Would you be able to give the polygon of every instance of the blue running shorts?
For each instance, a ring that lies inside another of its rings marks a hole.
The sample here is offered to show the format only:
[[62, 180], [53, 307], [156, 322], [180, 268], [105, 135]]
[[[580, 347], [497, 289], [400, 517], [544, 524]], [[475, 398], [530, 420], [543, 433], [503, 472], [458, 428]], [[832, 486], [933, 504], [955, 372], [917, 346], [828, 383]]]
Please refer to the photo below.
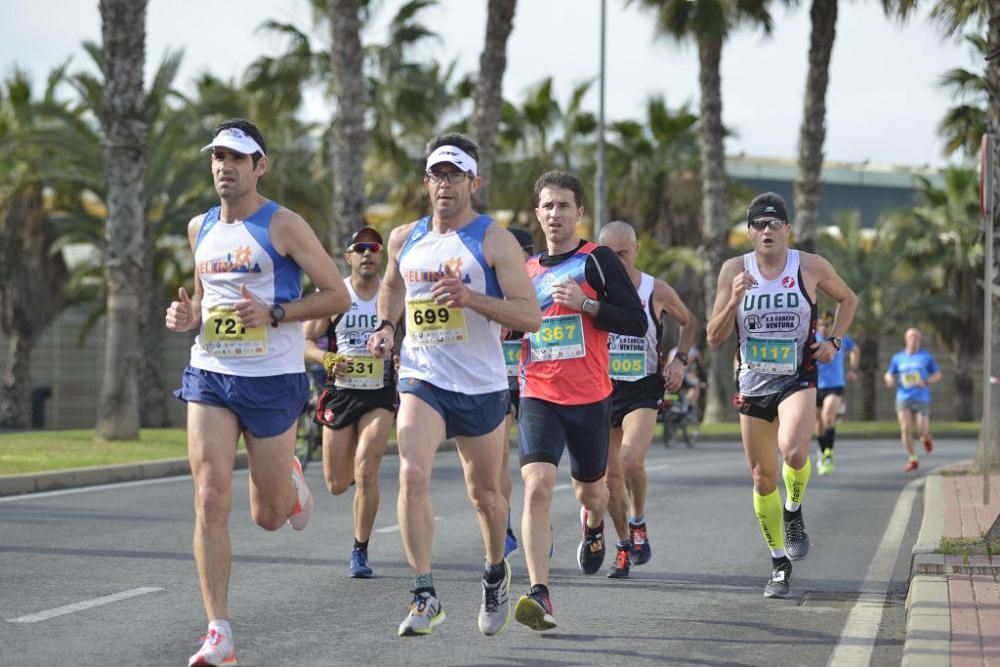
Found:
[[414, 378], [401, 378], [398, 383], [399, 394], [411, 393], [429, 405], [440, 414], [446, 425], [446, 437], [474, 437], [490, 433], [504, 420], [510, 406], [510, 399], [508, 390], [472, 395], [442, 389], [425, 381]]
[[296, 421], [306, 407], [309, 393], [309, 384], [306, 372], [262, 377], [244, 377], [213, 372], [188, 366], [184, 371], [181, 388], [173, 394], [182, 401], [200, 403], [225, 408], [237, 415], [241, 430], [245, 430], [258, 438], [274, 437], [287, 431]]

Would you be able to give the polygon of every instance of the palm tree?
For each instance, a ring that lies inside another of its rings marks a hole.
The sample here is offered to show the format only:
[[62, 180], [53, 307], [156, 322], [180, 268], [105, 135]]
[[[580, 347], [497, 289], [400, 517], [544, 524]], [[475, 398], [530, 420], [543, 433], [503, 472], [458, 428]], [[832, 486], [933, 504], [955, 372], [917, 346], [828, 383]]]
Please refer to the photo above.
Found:
[[[772, 22], [768, 9], [768, 0], [626, 0], [626, 4], [635, 3], [656, 13], [656, 28], [659, 33], [677, 40], [694, 39], [698, 50], [700, 103], [699, 116], [699, 141], [701, 162], [703, 250], [710, 269], [704, 276], [705, 303], [710, 310], [714, 301], [717, 277], [726, 258], [729, 226], [726, 216], [726, 184], [720, 65], [724, 41], [731, 31], [745, 23], [760, 27], [769, 34]], [[721, 421], [727, 413], [728, 389], [731, 385], [731, 371], [727, 348], [706, 354], [710, 374], [708, 403], [705, 418], [711, 421]]]
[[612, 138], [607, 147], [608, 179], [610, 185], [608, 206], [611, 219], [625, 219], [631, 221], [637, 229], [649, 233], [665, 246], [685, 245], [693, 248], [701, 244], [697, 205], [692, 206], [691, 196], [697, 194], [697, 183], [685, 200], [685, 190], [692, 190], [689, 176], [696, 171], [698, 164], [697, 117], [685, 106], [674, 112], [669, 110], [662, 96], [654, 96], [647, 101], [645, 122], [626, 120], [614, 122], [608, 127]]
[[479, 161], [478, 172], [484, 183], [474, 196], [474, 205], [483, 212], [489, 208], [490, 178], [492, 171], [493, 157], [503, 101], [502, 94], [502, 81], [506, 66], [506, 44], [512, 29], [516, 0], [489, 0], [485, 41], [480, 60], [480, 68], [475, 91], [475, 105], [473, 113], [473, 131], [479, 146]]
[[983, 295], [976, 281], [982, 274], [984, 252], [979, 216], [978, 175], [972, 169], [950, 168], [943, 173], [943, 185], [939, 188], [922, 178], [923, 204], [913, 209], [911, 221], [902, 232], [906, 239], [904, 247], [908, 264], [915, 273], [920, 273], [930, 279], [935, 292], [947, 296], [947, 308], [940, 309], [927, 319], [926, 325], [937, 334], [950, 353], [954, 375], [953, 399], [956, 417], [963, 421], [971, 421], [973, 412], [973, 373], [976, 351], [982, 349], [983, 341], [982, 317]]
[[876, 420], [877, 393], [881, 388], [880, 342], [885, 336], [900, 334], [906, 322], [911, 321], [915, 313], [938, 311], [944, 305], [940, 297], [924, 297], [930, 290], [921, 273], [903, 275], [898, 268], [904, 257], [905, 224], [896, 221], [907, 212], [897, 213], [873, 229], [864, 229], [859, 212], [839, 212], [834, 215], [835, 231], [821, 237], [824, 257], [834, 265], [843, 279], [858, 295], [858, 308], [849, 334], [857, 340], [861, 355], [860, 359], [861, 419], [867, 421]]
[[56, 88], [64, 79], [65, 65], [53, 71], [41, 99], [34, 99], [30, 80], [26, 72], [16, 68], [0, 87], [0, 146], [7, 158], [0, 163], [0, 328], [8, 337], [8, 349], [0, 390], [0, 427], [24, 428], [30, 425], [32, 384], [30, 359], [32, 349], [45, 327], [62, 309], [65, 303], [64, 288], [68, 272], [62, 253], [51, 250], [60, 233], [57, 222], [46, 204], [45, 188], [52, 185], [45, 180], [43, 167], [62, 163], [58, 149], [30, 140], [35, 130], [40, 134], [52, 131], [44, 116], [45, 108], [56, 108], [65, 104], [56, 99]]
[[[948, 110], [939, 125], [939, 132], [945, 140], [944, 154], [949, 155], [961, 150], [968, 158], [978, 156], [982, 137], [987, 131], [988, 117], [987, 108], [987, 90], [985, 73], [979, 73], [956, 67], [942, 75], [939, 84], [944, 88], [948, 89], [953, 99], [972, 101], [960, 103]], [[977, 35], [968, 35], [964, 38], [972, 46], [974, 51], [985, 59], [987, 52], [986, 39]]]
[[143, 69], [145, 61], [145, 30], [146, 0], [99, 0], [103, 40], [106, 57], [104, 108], [101, 118], [105, 139], [105, 175], [108, 183], [105, 268], [108, 293], [108, 309], [105, 363], [96, 431], [97, 438], [106, 439], [136, 439], [139, 431], [138, 374], [139, 302], [148, 295], [141, 294], [141, 262], [145, 255], [142, 192], [147, 156], [147, 128], [143, 82]]
[[334, 184], [333, 217], [330, 239], [332, 248], [341, 248], [351, 232], [363, 223], [366, 210], [364, 161], [357, 158], [366, 155], [367, 134], [365, 125], [366, 95], [364, 72], [364, 54], [361, 43], [362, 9], [367, 0], [328, 0], [328, 18], [331, 32], [330, 69], [336, 106], [336, 120], [332, 126], [331, 158]]

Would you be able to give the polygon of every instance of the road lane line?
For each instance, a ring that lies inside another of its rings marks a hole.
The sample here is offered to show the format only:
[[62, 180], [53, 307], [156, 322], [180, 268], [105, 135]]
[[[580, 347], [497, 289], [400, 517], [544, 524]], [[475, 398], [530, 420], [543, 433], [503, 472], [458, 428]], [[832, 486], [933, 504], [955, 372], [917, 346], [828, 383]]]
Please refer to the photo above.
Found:
[[882, 540], [863, 581], [860, 595], [849, 615], [837, 645], [828, 662], [828, 666], [868, 666], [871, 662], [872, 653], [885, 608], [883, 603], [891, 582], [892, 573], [912, 511], [917, 493], [924, 483], [924, 478], [918, 478], [908, 483], [900, 494]]
[[[380, 533], [384, 533], [399, 532], [401, 527], [397, 524], [398, 525], [394, 525], [376, 529], [371, 532]], [[443, 517], [439, 516], [435, 516], [433, 521], [440, 521]]]
[[188, 474], [143, 480], [130, 481], [71, 488], [53, 491], [27, 493], [0, 497], [0, 503], [23, 501], [32, 501], [45, 498], [125, 488], [182, 481], [190, 481], [192, 477]]
[[140, 587], [118, 593], [75, 603], [52, 609], [7, 620], [11, 623], [34, 623], [104, 605], [163, 590], [159, 587]]

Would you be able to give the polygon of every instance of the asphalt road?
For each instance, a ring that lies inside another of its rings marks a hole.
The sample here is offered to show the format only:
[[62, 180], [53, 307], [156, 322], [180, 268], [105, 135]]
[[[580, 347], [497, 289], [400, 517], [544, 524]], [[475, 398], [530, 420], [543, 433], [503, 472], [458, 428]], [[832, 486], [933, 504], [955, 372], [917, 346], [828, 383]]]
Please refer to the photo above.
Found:
[[[351, 538], [350, 494], [334, 498], [325, 493], [319, 465], [306, 470], [318, 503], [310, 526], [301, 534], [287, 528], [268, 534], [249, 520], [246, 471], [235, 472], [232, 527], [234, 559], [229, 602], [240, 665], [567, 665], [602, 664], [754, 665], [899, 664], [904, 636], [904, 608], [910, 551], [921, 518], [920, 476], [901, 472], [904, 457], [896, 440], [844, 440], [837, 444], [837, 471], [830, 477], [813, 476], [803, 505], [812, 553], [793, 567], [791, 600], [764, 600], [762, 593], [771, 565], [752, 510], [750, 481], [742, 451], [736, 441], [701, 443], [693, 449], [653, 445], [648, 462], [650, 487], [646, 514], [654, 557], [624, 581], [583, 575], [576, 566], [579, 520], [566, 469], [561, 469], [553, 513], [555, 546], [551, 587], [558, 629], [537, 634], [513, 621], [499, 637], [481, 637], [476, 625], [483, 551], [455, 452], [439, 452], [433, 481], [436, 522], [433, 577], [448, 618], [430, 637], [398, 639], [395, 628], [405, 615], [411, 580], [396, 526], [397, 458], [387, 456], [382, 467], [382, 507], [369, 550], [376, 578], [358, 581], [346, 577]], [[0, 665], [184, 665], [206, 628], [190, 546], [193, 514], [190, 477], [0, 499]], [[922, 470], [974, 457], [974, 440], [940, 440], [933, 454], [921, 458]], [[514, 600], [528, 588], [523, 557], [512, 555]], [[512, 507], [517, 518], [523, 502], [517, 474]]]

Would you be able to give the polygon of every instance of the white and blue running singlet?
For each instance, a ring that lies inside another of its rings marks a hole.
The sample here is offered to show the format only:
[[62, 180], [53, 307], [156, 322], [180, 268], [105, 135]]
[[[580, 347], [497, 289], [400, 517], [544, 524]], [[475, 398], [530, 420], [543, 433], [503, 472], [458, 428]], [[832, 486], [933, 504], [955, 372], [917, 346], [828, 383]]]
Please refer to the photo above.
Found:
[[350, 276], [343, 280], [351, 302], [351, 307], [348, 311], [337, 316], [333, 325], [336, 352], [349, 357], [346, 363], [346, 376], [335, 380], [336, 387], [355, 389], [382, 389], [391, 379], [392, 368], [390, 360], [377, 359], [368, 352], [367, 343], [375, 328], [377, 321], [376, 308], [378, 289], [370, 300], [364, 300], [354, 290]]
[[258, 301], [268, 305], [286, 303], [301, 298], [302, 269], [290, 258], [280, 255], [271, 243], [269, 229], [273, 216], [280, 206], [270, 201], [245, 220], [229, 223], [219, 222], [219, 207], [212, 208], [205, 215], [195, 243], [195, 264], [204, 292], [201, 305], [202, 324], [192, 349], [190, 365], [195, 368], [226, 374], [250, 377], [261, 377], [304, 372], [304, 340], [301, 322], [282, 322], [276, 328], [268, 324], [249, 328], [241, 325], [234, 308], [235, 302], [243, 299], [240, 288], [243, 284]]
[[804, 367], [814, 365], [810, 344], [814, 341], [816, 308], [804, 288], [800, 268], [800, 256], [798, 250], [788, 249], [784, 270], [773, 280], [767, 280], [761, 275], [753, 251], [742, 256], [744, 267], [754, 279], [754, 284], [747, 289], [736, 313], [738, 336], [738, 382], [740, 395], [759, 396], [781, 392], [789, 386]]
[[470, 290], [503, 299], [494, 270], [487, 264], [483, 250], [483, 239], [492, 219], [482, 214], [469, 224], [453, 232], [442, 234], [431, 231], [429, 217], [422, 219], [415, 224], [398, 257], [399, 270], [406, 287], [406, 336], [402, 344], [399, 377], [420, 379], [441, 389], [468, 394], [481, 394], [507, 390], [508, 383], [500, 336], [500, 325], [467, 308], [453, 308], [435, 303], [431, 290], [433, 285], [448, 273], [459, 276]]
[[617, 334], [609, 334], [608, 342], [609, 356], [609, 374], [613, 380], [633, 382], [660, 372], [660, 364], [659, 343], [662, 327], [652, 314], [653, 307], [652, 298], [655, 281], [651, 275], [642, 272], [637, 292], [646, 314], [647, 322], [647, 329], [644, 337], [636, 337]]

